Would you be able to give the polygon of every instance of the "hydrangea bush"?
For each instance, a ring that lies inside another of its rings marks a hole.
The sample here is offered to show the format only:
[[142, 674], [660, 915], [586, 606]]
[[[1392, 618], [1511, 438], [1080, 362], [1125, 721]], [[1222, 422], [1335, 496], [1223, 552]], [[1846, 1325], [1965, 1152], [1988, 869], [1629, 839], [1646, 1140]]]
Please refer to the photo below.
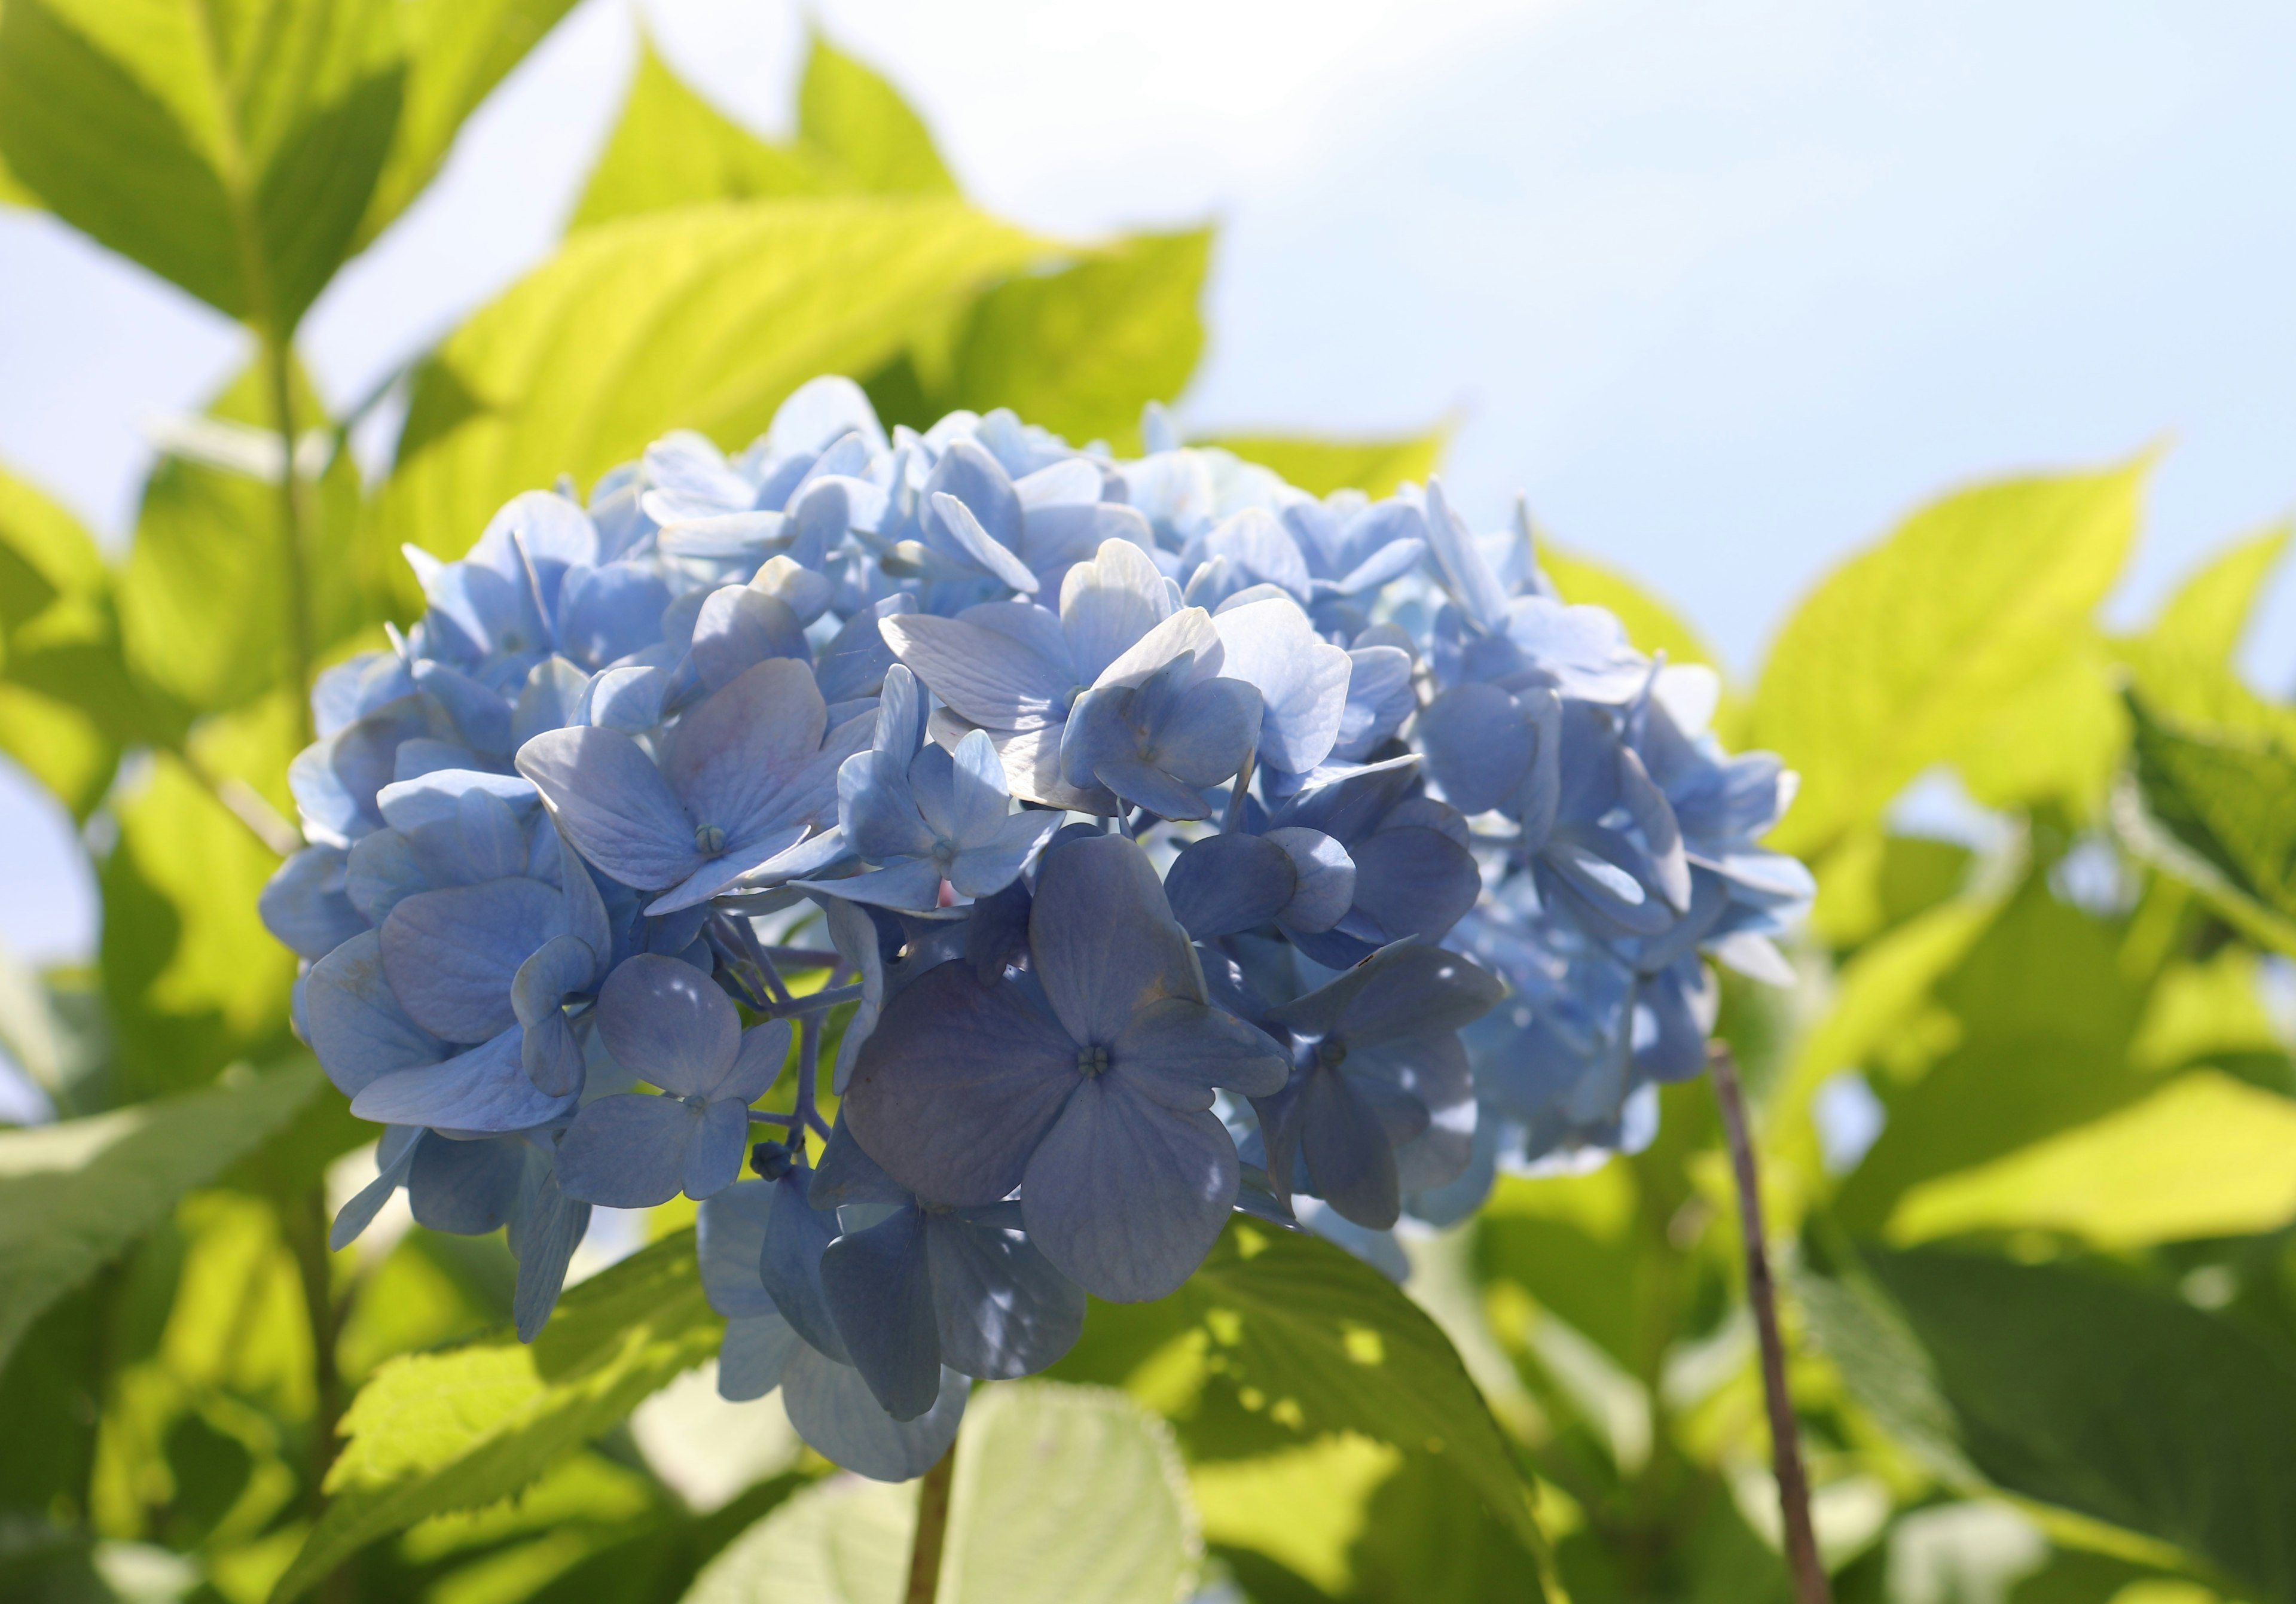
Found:
[[291, 773], [307, 840], [263, 898], [266, 923], [304, 958], [296, 1022], [356, 1115], [385, 1124], [376, 1178], [334, 1222], [340, 1247], [402, 1186], [425, 1226], [474, 1234], [508, 1225], [521, 1337], [545, 1324], [594, 1209], [699, 1200], [701, 1274], [726, 1324], [718, 1386], [730, 1399], [782, 1390], [791, 1420], [828, 1458], [885, 1480], [922, 1474], [953, 1440], [971, 1379], [1042, 1370], [1078, 1339], [1087, 1299], [1152, 1300], [1185, 1281], [1235, 1209], [1319, 1230], [1384, 1264], [1399, 1220], [1444, 1225], [1474, 1210], [1497, 1172], [1648, 1139], [1654, 1083], [1699, 1073], [1718, 1003], [1709, 958], [1767, 982], [1790, 974], [1771, 939], [1813, 894], [1801, 865], [1756, 845], [1790, 802], [1792, 777], [1768, 754], [1729, 755], [1709, 731], [1714, 676], [1638, 654], [1610, 613], [1562, 603], [1539, 570], [1527, 520], [1478, 536], [1435, 484], [1317, 499], [1223, 450], [1184, 448], [1152, 407], [1138, 460], [1075, 446], [1001, 411], [885, 433], [858, 385], [829, 376], [801, 387], [739, 457], [676, 433], [597, 482], [518, 496], [455, 563], [410, 549], [429, 606], [414, 628], [324, 673], [313, 695], [318, 736]]

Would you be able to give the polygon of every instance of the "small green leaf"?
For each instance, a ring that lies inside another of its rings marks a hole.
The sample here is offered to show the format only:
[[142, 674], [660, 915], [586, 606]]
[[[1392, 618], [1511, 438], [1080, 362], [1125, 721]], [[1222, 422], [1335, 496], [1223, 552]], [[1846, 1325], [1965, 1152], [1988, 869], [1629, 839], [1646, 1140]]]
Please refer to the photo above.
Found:
[[[295, 957], [268, 934], [257, 912], [257, 898], [279, 859], [176, 758], [156, 754], [144, 785], [115, 806], [120, 835], [99, 873], [104, 905], [101, 955], [104, 990], [116, 1033], [119, 1070], [130, 1086], [146, 1094], [199, 1082], [233, 1058], [265, 1057], [289, 1047], [287, 1003], [296, 968]], [[283, 741], [273, 749], [282, 769], [291, 752]]]
[[[946, 1545], [934, 1597], [941, 1604], [1161, 1604], [1190, 1595], [1201, 1551], [1195, 1511], [1168, 1428], [1120, 1393], [1103, 1387], [1023, 1380], [975, 1390], [955, 1451]], [[800, 1493], [726, 1550], [685, 1593], [685, 1604], [767, 1604], [795, 1598], [824, 1604], [903, 1604], [915, 1523], [916, 1487], [842, 1479]]]
[[42, 1311], [167, 1217], [182, 1194], [206, 1183], [287, 1123], [324, 1083], [315, 1063], [301, 1058], [281, 1068], [99, 1115], [0, 1134], [0, 1364]]
[[2108, 1250], [2148, 1246], [2162, 1242], [2259, 1234], [2296, 1221], [2296, 1102], [2205, 1069], [2185, 1075], [2138, 1103], [1981, 1166], [1913, 1187], [1897, 1202], [1886, 1230], [1893, 1242], [1913, 1243], [1971, 1232], [2030, 1229], [2062, 1232]]
[[248, 12], [228, 12], [194, 0], [12, 0], [0, 17], [0, 151], [18, 180], [66, 221], [231, 316], [290, 331], [348, 255], [393, 139], [406, 69], [398, 55], [398, 7], [389, 0], [292, 0]]
[[2008, 809], [2051, 801], [2060, 803], [2076, 822], [2086, 822], [2100, 808], [2128, 744], [2128, 723], [2112, 683], [2112, 671], [2103, 641], [2088, 630], [2051, 664], [1975, 723], [1953, 759], [1973, 799], [1988, 808]]
[[1772, 840], [1780, 849], [1814, 857], [1856, 824], [1878, 816], [1899, 790], [1930, 765], [1952, 760], [2002, 703], [2076, 648], [2092, 613], [2117, 577], [2135, 533], [2145, 459], [2111, 472], [2002, 482], [1960, 492], [1917, 513], [1886, 540], [1835, 570], [1798, 609], [1777, 637], [1758, 687], [1749, 727], [1751, 744], [1777, 751], [1803, 777], [1798, 800]]
[[2000, 1487], [2177, 1544], [2273, 1600], [2296, 1598], [2296, 1366], [2241, 1329], [2150, 1291], [2068, 1268], [2027, 1265], [1931, 1248], [1866, 1254], [1873, 1282], [1840, 1281], [1863, 1329], [1898, 1332], [1897, 1345], [1838, 1341], [1845, 1299], [1811, 1302], [1821, 1337], [1856, 1394], [1888, 1424], [1917, 1419], [1933, 1461], [1959, 1460]]
[[2161, 610], [2147, 634], [2153, 641], [2169, 648], [2193, 651], [2227, 662], [2235, 654], [2262, 590], [2287, 548], [2292, 531], [2284, 522], [2232, 544], [2189, 575]]
[[442, 166], [463, 123], [494, 88], [572, 8], [573, 0], [403, 0], [398, 8], [406, 67], [402, 103], [388, 153], [353, 238], [353, 251], [365, 247], [421, 193]]
[[1226, 450], [1240, 458], [1268, 467], [1297, 488], [1320, 497], [1342, 489], [1357, 489], [1374, 498], [1387, 496], [1403, 482], [1423, 482], [1438, 467], [1448, 431], [1439, 428], [1423, 435], [1390, 439], [1326, 440], [1252, 434], [1221, 434], [1194, 443]]
[[988, 290], [975, 302], [955, 334], [950, 391], [938, 409], [1011, 407], [1024, 419], [1078, 441], [1104, 438], [1121, 450], [1136, 449], [1138, 420], [1145, 402], [1177, 396], [1194, 370], [1205, 340], [1198, 308], [1213, 234], [1207, 227], [1178, 234], [1132, 235], [1061, 271], [1016, 277]]
[[744, 444], [767, 425], [776, 405], [799, 384], [822, 372], [870, 373], [987, 280], [1015, 269], [1044, 251], [1039, 241], [953, 202], [836, 198], [693, 207], [583, 230], [553, 259], [463, 325], [418, 378], [381, 515], [391, 538], [459, 555], [507, 498], [569, 473], [584, 481], [629, 457], [671, 427], [697, 427], [726, 445]]
[[506, 1332], [465, 1347], [387, 1360], [353, 1401], [341, 1423], [347, 1441], [328, 1476], [329, 1507], [270, 1594], [280, 1604], [315, 1585], [364, 1545], [439, 1513], [483, 1508], [519, 1493], [577, 1447], [617, 1426], [640, 1401], [715, 1353], [723, 1326], [702, 1296], [691, 1230], [674, 1234], [566, 1293], [544, 1336], [529, 1348]]
[[2132, 694], [2128, 701], [2136, 726], [2136, 771], [2148, 811], [2185, 847], [2223, 876], [2232, 888], [2283, 918], [2296, 918], [2296, 748], [2264, 734], [2239, 729], [2203, 729], [2180, 724], [2156, 714], [2140, 695]]
[[815, 32], [799, 94], [799, 143], [807, 153], [838, 175], [838, 189], [881, 194], [956, 195], [960, 187], [945, 165], [924, 123], [890, 82], [857, 60], [840, 52]]
[[768, 142], [726, 117], [675, 75], [647, 37], [641, 37], [639, 58], [621, 113], [575, 208], [569, 228], [583, 228], [631, 215], [716, 201], [733, 201], [821, 193], [840, 186], [807, 153]]
[[[293, 677], [290, 613], [295, 603], [280, 481], [283, 465], [268, 387], [259, 362], [242, 370], [155, 465], [146, 483], [135, 539], [117, 588], [128, 662], [139, 679], [192, 707], [210, 712], [241, 705]], [[366, 545], [358, 471], [347, 452], [336, 452], [306, 497], [313, 526], [304, 533], [314, 649], [321, 652], [372, 621], [381, 607], [369, 595], [382, 565]], [[326, 423], [315, 393], [297, 374], [297, 433], [306, 438]]]
[[1175, 1418], [1192, 1460], [1249, 1457], [1304, 1446], [1332, 1433], [1352, 1433], [1405, 1452], [1439, 1457], [1516, 1541], [1535, 1555], [1542, 1543], [1505, 1436], [1450, 1343], [1431, 1319], [1382, 1274], [1322, 1239], [1233, 1220], [1199, 1271], [1174, 1296], [1149, 1305], [1093, 1304], [1085, 1339], [1054, 1375], [1120, 1383], [1144, 1402]]

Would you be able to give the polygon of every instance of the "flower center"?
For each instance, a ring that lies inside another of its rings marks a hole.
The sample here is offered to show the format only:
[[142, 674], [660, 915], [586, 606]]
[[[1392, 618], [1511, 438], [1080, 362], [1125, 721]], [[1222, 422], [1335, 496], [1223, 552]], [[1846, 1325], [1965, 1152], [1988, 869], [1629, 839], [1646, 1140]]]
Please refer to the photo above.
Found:
[[704, 823], [697, 827], [694, 832], [695, 848], [705, 856], [713, 857], [723, 851], [726, 842], [726, 833], [722, 827], [713, 824]]
[[1078, 1054], [1077, 1065], [1079, 1073], [1088, 1079], [1095, 1078], [1108, 1070], [1110, 1060], [1109, 1049], [1106, 1046], [1096, 1045], [1080, 1048]]
[[1348, 1055], [1348, 1047], [1343, 1040], [1327, 1037], [1317, 1043], [1315, 1050], [1317, 1062], [1325, 1068], [1337, 1068], [1344, 1062]]

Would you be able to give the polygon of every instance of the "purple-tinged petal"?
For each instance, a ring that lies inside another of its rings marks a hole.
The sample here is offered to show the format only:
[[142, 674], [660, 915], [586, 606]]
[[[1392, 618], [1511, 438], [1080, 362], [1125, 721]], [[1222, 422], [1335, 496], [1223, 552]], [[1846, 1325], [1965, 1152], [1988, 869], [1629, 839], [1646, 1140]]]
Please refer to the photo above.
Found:
[[454, 1141], [427, 1132], [408, 1153], [407, 1181], [410, 1207], [418, 1223], [429, 1229], [465, 1236], [484, 1235], [503, 1227], [515, 1205], [524, 1169], [524, 1144], [517, 1139]]
[[776, 658], [753, 665], [681, 718], [668, 744], [662, 772], [697, 827], [714, 825], [735, 840], [767, 827], [809, 820], [811, 814], [794, 818], [776, 796], [819, 752], [826, 725], [826, 709], [807, 664], [792, 658]]
[[292, 854], [269, 879], [258, 898], [258, 910], [265, 925], [280, 941], [304, 958], [317, 959], [369, 927], [345, 891], [348, 854], [340, 846], [308, 846]]
[[632, 739], [616, 731], [584, 727], [547, 732], [529, 742], [518, 753], [519, 769], [538, 787], [567, 835], [584, 857], [621, 883], [649, 891], [674, 884], [692, 874], [704, 860], [694, 843], [694, 826], [666, 779]]
[[582, 1107], [558, 1147], [557, 1164], [561, 1187], [570, 1197], [619, 1209], [657, 1206], [677, 1195], [685, 1178], [689, 1148], [702, 1131], [703, 1113], [677, 1098], [641, 1093], [605, 1096]]
[[750, 1103], [771, 1088], [786, 1065], [792, 1032], [789, 1020], [770, 1020], [742, 1032], [737, 1055], [726, 1078], [707, 1092], [708, 1096]]
[[834, 1209], [815, 1209], [808, 1200], [808, 1172], [793, 1165], [775, 1181], [774, 1206], [767, 1218], [758, 1266], [761, 1279], [780, 1313], [812, 1346], [842, 1362], [849, 1357], [826, 1298], [822, 1278], [822, 1263], [825, 1249], [839, 1235], [839, 1222]]
[[949, 868], [949, 881], [960, 894], [976, 899], [989, 896], [1013, 884], [1061, 823], [1060, 814], [1041, 809], [1009, 814], [984, 843], [957, 852]]
[[791, 1327], [777, 1314], [770, 1312], [756, 1316], [727, 1320], [718, 1358], [718, 1386], [720, 1397], [737, 1402], [759, 1400], [781, 1385], [789, 1363], [804, 1345]]
[[600, 1033], [617, 1063], [630, 1073], [679, 1096], [706, 1096], [723, 1081], [739, 1052], [742, 1028], [735, 1007], [709, 976], [677, 959], [644, 953], [625, 961], [608, 978], [601, 991], [598, 1010]]
[[940, 1352], [944, 1362], [964, 1374], [988, 1379], [1012, 1379], [1046, 1369], [1069, 1351], [1081, 1333], [1086, 1308], [1086, 1293], [1056, 1269], [1017, 1227], [1019, 1211], [1004, 1205], [1013, 1217], [1011, 1223], [955, 1213], [924, 1215], [925, 1252]]
[[937, 907], [943, 876], [940, 864], [933, 858], [919, 858], [887, 868], [841, 879], [820, 881], [805, 880], [792, 883], [797, 889], [867, 904], [922, 913]]
[[782, 1382], [783, 1404], [792, 1426], [808, 1444], [840, 1467], [873, 1480], [901, 1483], [920, 1477], [939, 1461], [955, 1440], [971, 1383], [953, 1370], [942, 1369], [937, 1400], [927, 1412], [907, 1422], [895, 1420], [877, 1402], [859, 1371], [803, 1346], [790, 1358]]
[[374, 1080], [393, 1072], [439, 1062], [448, 1053], [446, 1046], [410, 1019], [386, 982], [379, 934], [369, 932], [346, 942], [315, 965], [304, 991], [311, 1046], [335, 1087], [354, 1098]]
[[1173, 615], [1174, 608], [1163, 575], [1145, 551], [1128, 540], [1105, 540], [1089, 560], [1077, 562], [1064, 576], [1060, 601], [1060, 621], [1078, 684], [1093, 685], [1111, 664]]
[[1168, 872], [1163, 884], [1173, 913], [1192, 937], [1199, 942], [1259, 927], [1271, 921], [1292, 902], [1300, 886], [1299, 872], [1280, 843], [1248, 835], [1225, 834], [1203, 838], [1183, 848]]
[[703, 1201], [696, 1213], [697, 1255], [704, 1291], [712, 1309], [730, 1320], [745, 1320], [775, 1314], [774, 1304], [760, 1279], [758, 1267], [775, 1193], [773, 1183], [754, 1178], [737, 1181]]
[[351, 1111], [357, 1117], [384, 1123], [426, 1125], [441, 1131], [493, 1134], [532, 1129], [562, 1116], [574, 1106], [573, 1096], [552, 1098], [540, 1091], [525, 1073], [521, 1060], [521, 1032], [515, 1027], [444, 1063], [395, 1071], [373, 1080], [353, 1098]]
[[381, 930], [382, 959], [393, 991], [414, 1020], [444, 1040], [469, 1042], [484, 1041], [516, 1024], [512, 991], [518, 971], [529, 957], [563, 930], [564, 910], [562, 893], [541, 882], [518, 876], [418, 893], [398, 901]]
[[1120, 1075], [1103, 1074], [1081, 1086], [1035, 1151], [1021, 1186], [1023, 1214], [1030, 1238], [1052, 1263], [1088, 1291], [1116, 1302], [1143, 1301], [1168, 1296], [1192, 1274], [1217, 1238], [1238, 1190], [1240, 1164], [1226, 1128], [1210, 1112], [1179, 1113], [1144, 1098]]
[[1168, 996], [1202, 1001], [1202, 983], [1186, 933], [1173, 919], [1160, 883], [1144, 851], [1131, 841], [1113, 835], [1088, 837], [1054, 849], [1044, 858], [1030, 918], [1030, 947], [1047, 996], [1072, 1042], [1087, 1045], [1111, 1043], [1136, 1009]]
[[840, 1116], [868, 1155], [902, 1184], [929, 1201], [954, 1205], [983, 1205], [1004, 1197], [1019, 1181], [1031, 1151], [1080, 1081], [1077, 1045], [1057, 1024], [1034, 1012], [1011, 984], [983, 987], [963, 964], [942, 964], [910, 984], [890, 1004], [858, 1056]]
[[873, 1226], [841, 1237], [825, 1250], [822, 1263], [822, 1283], [848, 1352], [881, 1405], [897, 1420], [911, 1420], [931, 1410], [939, 1393], [940, 1360], [926, 1254], [924, 1217], [912, 1205]]
[[993, 840], [1011, 810], [1010, 797], [1002, 766], [988, 734], [976, 730], [961, 740], [952, 756], [950, 839], [961, 848], [978, 846]]
[[728, 585], [711, 592], [701, 606], [691, 646], [695, 668], [712, 692], [725, 687], [752, 666], [775, 659], [796, 659], [809, 668], [812, 651], [791, 609], [779, 598], [748, 586]]
[[1002, 730], [1021, 730], [1062, 720], [1077, 682], [1065, 663], [1051, 660], [1010, 636], [965, 621], [913, 614], [882, 620], [880, 629], [900, 660], [950, 709], [974, 724]]
[[1346, 1218], [1374, 1230], [1391, 1228], [1399, 1214], [1400, 1190], [1389, 1130], [1350, 1076], [1328, 1069], [1310, 1074], [1300, 1093], [1300, 1145], [1318, 1193]]
[[1248, 1097], [1267, 1097], [1281, 1090], [1289, 1073], [1289, 1064], [1270, 1051], [1271, 1040], [1255, 1028], [1204, 1004], [1174, 997], [1137, 1010], [1111, 1046], [1109, 1073], [1119, 1075], [1144, 1097], [1183, 1113], [1211, 1107], [1213, 1088], [1224, 1088]]
[[1424, 755], [1427, 772], [1442, 788], [1444, 795], [1464, 814], [1479, 814], [1513, 802], [1529, 773], [1538, 738], [1533, 728], [1507, 691], [1487, 682], [1470, 682], [1451, 687], [1420, 713], [1412, 737]]
[[945, 493], [935, 493], [929, 498], [931, 509], [953, 542], [972, 563], [1011, 589], [1025, 594], [1034, 593], [1039, 586], [1036, 577], [1013, 551], [992, 536], [963, 502]]
[[1353, 664], [1347, 652], [1321, 639], [1300, 606], [1287, 600], [1272, 599], [1225, 609], [1212, 620], [1225, 647], [1221, 675], [1251, 684], [1259, 692], [1263, 704], [1257, 745], [1265, 761], [1294, 774], [1311, 770], [1329, 755], [1340, 734]]
[[1410, 827], [1382, 830], [1349, 846], [1356, 868], [1355, 906], [1371, 915], [1390, 937], [1417, 936], [1429, 941], [1439, 940], [1474, 904], [1480, 890], [1480, 872], [1470, 851], [1431, 827]]
[[687, 1197], [698, 1200], [710, 1197], [733, 1183], [739, 1175], [748, 1143], [750, 1126], [746, 1104], [728, 1097], [709, 1102], [701, 1112], [701, 1118], [686, 1147], [681, 1180], [682, 1189]]

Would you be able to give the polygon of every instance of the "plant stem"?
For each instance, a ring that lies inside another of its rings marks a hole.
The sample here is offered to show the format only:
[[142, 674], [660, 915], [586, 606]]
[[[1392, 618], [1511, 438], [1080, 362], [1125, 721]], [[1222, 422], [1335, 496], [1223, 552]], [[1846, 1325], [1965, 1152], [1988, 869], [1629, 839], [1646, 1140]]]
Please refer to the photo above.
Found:
[[258, 330], [283, 452], [281, 489], [284, 539], [283, 557], [288, 580], [288, 629], [301, 744], [307, 744], [315, 737], [308, 703], [316, 662], [312, 558], [309, 547], [311, 516], [304, 482], [297, 469], [291, 341], [266, 321]]
[[955, 1449], [955, 1443], [925, 1476], [920, 1486], [918, 1510], [905, 1604], [934, 1604], [947, 1526]]
[[[328, 1501], [323, 1485], [338, 1451], [340, 1422], [347, 1401], [336, 1353], [340, 1329], [340, 1312], [332, 1285], [332, 1254], [328, 1246], [329, 1218], [323, 1180], [280, 1205], [284, 1232], [296, 1261], [313, 1350], [315, 1411], [304, 1490], [304, 1508], [308, 1518], [316, 1522], [324, 1511]], [[322, 1583], [321, 1600], [328, 1604], [349, 1599], [352, 1590], [350, 1574], [339, 1568]]]
[[1775, 1468], [1789, 1563], [1799, 1604], [1833, 1604], [1830, 1584], [1816, 1543], [1807, 1477], [1801, 1456], [1777, 1314], [1775, 1288], [1767, 1254], [1756, 1163], [1735, 1060], [1726, 1045], [1717, 1041], [1710, 1047], [1710, 1065], [1733, 1164], [1747, 1270], [1748, 1295], [1757, 1322], [1764, 1386], [1773, 1443]]

